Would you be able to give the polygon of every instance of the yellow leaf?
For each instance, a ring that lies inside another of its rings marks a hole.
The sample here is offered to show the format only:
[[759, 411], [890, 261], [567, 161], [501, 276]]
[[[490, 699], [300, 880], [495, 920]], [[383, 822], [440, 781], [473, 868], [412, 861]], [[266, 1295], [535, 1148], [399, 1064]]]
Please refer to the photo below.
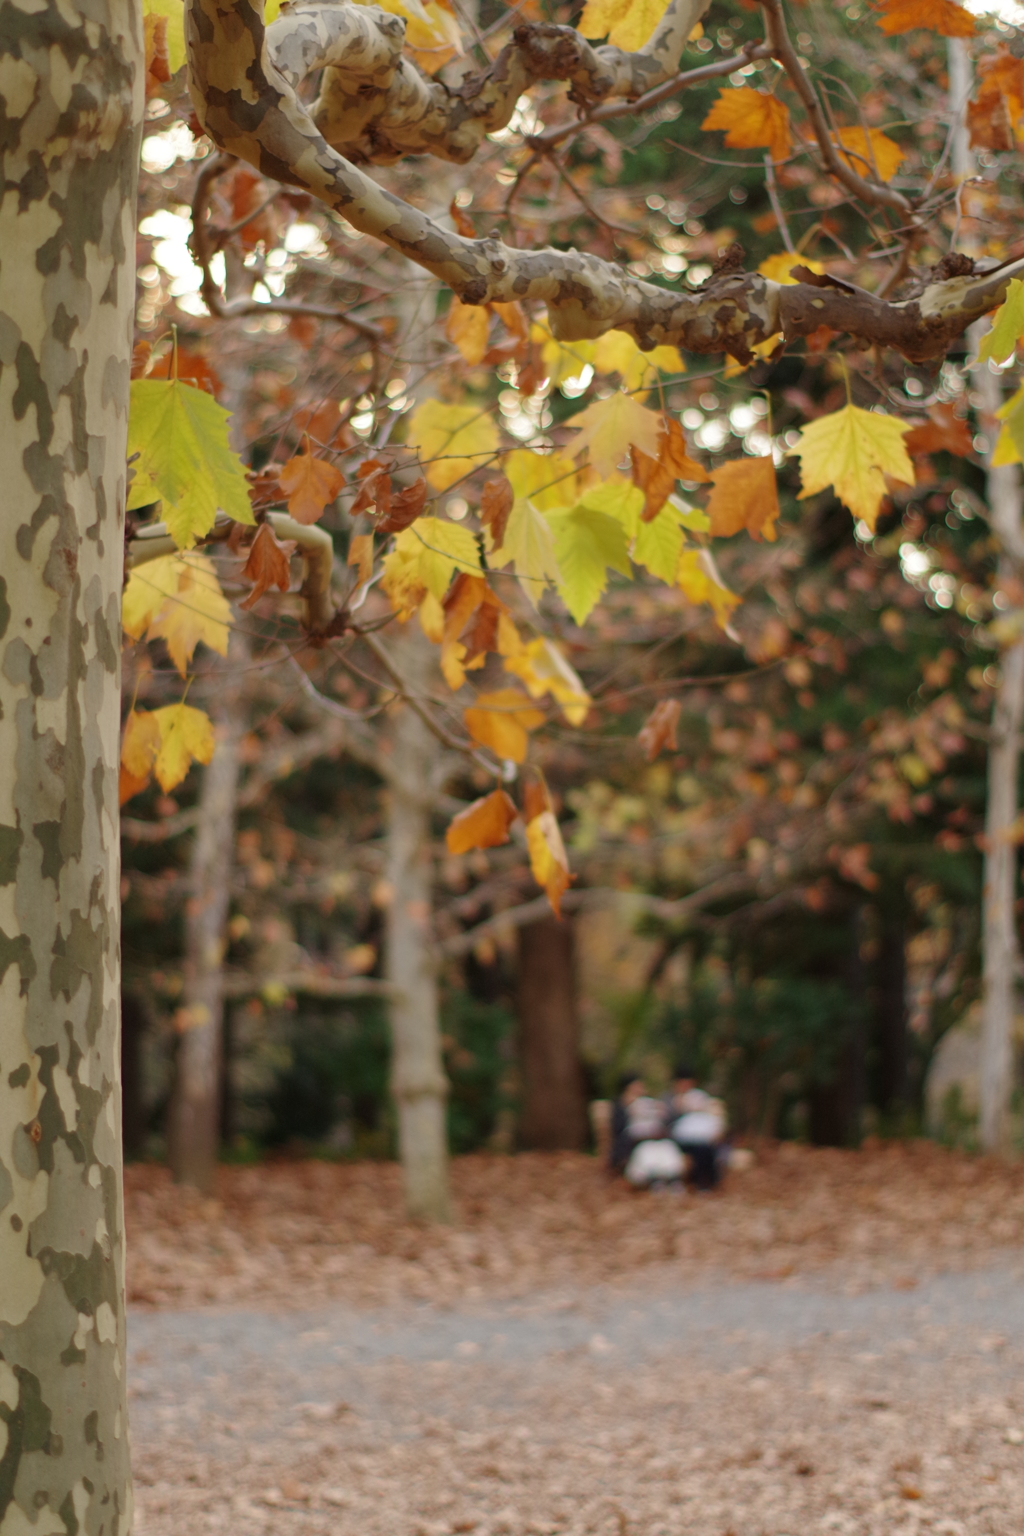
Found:
[[133, 709], [128, 716], [125, 724], [121, 754], [121, 764], [135, 778], [148, 778], [159, 750], [161, 738], [159, 722], [154, 714]]
[[578, 472], [572, 459], [561, 453], [541, 453], [528, 449], [517, 449], [510, 452], [504, 459], [504, 472], [512, 487], [516, 499], [530, 499], [538, 510], [547, 511], [557, 507], [573, 505], [578, 498]]
[[469, 529], [439, 518], [422, 517], [396, 536], [394, 551], [385, 557], [382, 584], [396, 612], [403, 619], [419, 607], [425, 595], [429, 593], [440, 602], [456, 569], [480, 576], [479, 554], [475, 537]]
[[535, 608], [547, 585], [560, 582], [560, 571], [556, 554], [554, 534], [547, 520], [530, 499], [518, 497], [508, 518], [502, 548], [488, 554], [488, 563], [494, 569], [501, 569], [511, 562], [524, 594]]
[[481, 362], [487, 350], [490, 316], [485, 306], [466, 305], [456, 298], [453, 302], [447, 318], [445, 330], [448, 338], [457, 348], [467, 363], [474, 366]]
[[142, 13], [144, 17], [167, 17], [167, 31], [166, 36], [169, 68], [173, 75], [185, 64], [186, 54], [184, 23], [184, 7], [183, 0], [143, 0]]
[[437, 490], [447, 489], [476, 468], [483, 467], [496, 451], [498, 443], [497, 428], [487, 407], [447, 404], [435, 399], [423, 401], [414, 411], [410, 420], [408, 443], [418, 451], [428, 482]]
[[479, 695], [475, 704], [464, 710], [463, 717], [466, 728], [473, 740], [490, 749], [501, 759], [521, 763], [525, 760], [530, 732], [542, 724], [545, 717], [543, 712], [533, 707], [526, 696], [519, 689], [507, 688]]
[[597, 400], [565, 424], [580, 433], [571, 446], [572, 452], [577, 455], [588, 449], [591, 464], [605, 477], [613, 475], [627, 456], [631, 445], [655, 459], [658, 455], [661, 418], [641, 405], [630, 395], [617, 392], [603, 400]]
[[1009, 283], [1005, 299], [992, 316], [992, 329], [982, 338], [979, 348], [979, 360], [992, 360], [1001, 365], [1013, 356], [1018, 343], [1024, 336], [1024, 280], [1012, 279]]
[[542, 362], [548, 377], [553, 385], [558, 386], [570, 378], [579, 377], [587, 365], [592, 365], [596, 343], [584, 340], [564, 343], [555, 338], [548, 327], [539, 322], [533, 322], [530, 331], [530, 341], [540, 346]]
[[820, 262], [800, 255], [781, 251], [764, 259], [757, 268], [758, 273], [773, 281], [782, 285], [794, 285], [800, 280], [790, 275], [793, 267], [801, 265], [818, 274], [824, 274], [825, 268]]
[[452, 855], [504, 844], [509, 841], [508, 827], [517, 819], [518, 811], [507, 793], [499, 788], [487, 796], [477, 800], [455, 815], [446, 832], [446, 847]]
[[713, 537], [728, 537], [745, 528], [756, 538], [776, 539], [775, 523], [780, 512], [774, 461], [769, 455], [762, 457], [747, 457], [726, 462], [712, 473], [713, 485], [706, 508]]
[[166, 794], [184, 780], [193, 760], [206, 764], [211, 760], [215, 746], [212, 724], [205, 713], [182, 702], [152, 712], [159, 726], [161, 745], [154, 764], [157, 780]]
[[726, 629], [733, 611], [740, 603], [739, 597], [722, 584], [706, 551], [685, 548], [681, 553], [675, 582], [693, 604], [709, 603], [720, 628]]
[[883, 0], [874, 8], [881, 14], [878, 23], [880, 30], [889, 35], [898, 35], [918, 27], [943, 36], [964, 37], [975, 35], [976, 27], [973, 17], [960, 5], [951, 0]]
[[802, 430], [799, 441], [789, 453], [800, 458], [802, 485], [800, 499], [804, 499], [832, 485], [837, 496], [856, 518], [862, 518], [872, 530], [885, 493], [884, 474], [909, 485], [915, 484], [915, 470], [903, 442], [911, 426], [890, 416], [864, 410], [850, 404], [835, 413], [815, 420]]
[[[223, 656], [227, 654], [231, 613], [230, 606], [223, 595], [212, 561], [201, 553], [191, 552], [176, 559], [179, 569], [177, 591], [167, 599], [148, 627], [147, 640], [164, 638], [173, 662], [183, 676], [200, 640]], [[133, 574], [145, 579], [150, 565]]]
[[177, 594], [184, 556], [167, 555], [148, 562], [131, 571], [122, 599], [122, 629], [130, 639], [139, 640], [168, 600]]
[[347, 564], [356, 568], [357, 580], [360, 586], [372, 577], [374, 558], [374, 542], [372, 534], [356, 534], [351, 537], [348, 551]]
[[569, 724], [576, 726], [582, 725], [590, 709], [591, 701], [578, 675], [555, 644], [541, 636], [519, 649], [515, 654], [507, 656], [503, 663], [504, 670], [518, 676], [525, 685], [531, 697], [536, 699], [550, 693], [560, 705], [564, 716]]
[[866, 132], [861, 126], [851, 126], [838, 129], [839, 144], [848, 152], [841, 156], [857, 174], [869, 180], [879, 179], [884, 182], [890, 182], [905, 157], [905, 153], [899, 145], [879, 129], [871, 128]]
[[528, 821], [526, 827], [526, 837], [532, 873], [538, 885], [545, 890], [556, 916], [560, 916], [561, 898], [571, 882], [567, 856], [558, 823], [552, 810], [546, 809]]
[[660, 346], [645, 354], [627, 332], [610, 330], [595, 343], [593, 362], [595, 372], [602, 374], [617, 372], [621, 375], [623, 388], [631, 393], [652, 387], [658, 371], [680, 373], [685, 371], [685, 365], [677, 348], [670, 346]]
[[747, 86], [720, 90], [719, 96], [701, 125], [702, 130], [726, 129], [725, 144], [731, 148], [767, 148], [775, 161], [781, 161], [787, 157], [792, 146], [788, 108], [778, 98], [756, 89]]
[[668, 0], [588, 0], [577, 28], [581, 35], [589, 39], [607, 37], [610, 44], [629, 52], [636, 52], [648, 41], [661, 21], [667, 9]]

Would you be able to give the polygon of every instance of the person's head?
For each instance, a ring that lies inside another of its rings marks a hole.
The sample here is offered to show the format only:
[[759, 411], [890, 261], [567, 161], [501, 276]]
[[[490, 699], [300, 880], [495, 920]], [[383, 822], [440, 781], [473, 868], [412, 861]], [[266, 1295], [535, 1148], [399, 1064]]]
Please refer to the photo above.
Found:
[[625, 1104], [631, 1104], [645, 1093], [645, 1086], [643, 1080], [637, 1073], [625, 1073], [620, 1077], [618, 1086], [620, 1100]]
[[676, 1064], [673, 1074], [673, 1086], [676, 1093], [683, 1093], [693, 1088], [697, 1082], [696, 1074], [692, 1066], [687, 1063]]

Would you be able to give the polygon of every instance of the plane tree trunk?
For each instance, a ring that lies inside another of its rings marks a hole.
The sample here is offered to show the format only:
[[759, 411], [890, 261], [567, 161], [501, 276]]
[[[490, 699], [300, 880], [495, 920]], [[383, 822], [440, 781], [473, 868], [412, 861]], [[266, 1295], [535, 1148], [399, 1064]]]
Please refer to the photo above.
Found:
[[517, 1012], [522, 1093], [519, 1138], [522, 1147], [547, 1150], [579, 1149], [585, 1145], [587, 1130], [586, 1094], [580, 1056], [580, 1028], [575, 981], [573, 931], [570, 920], [551, 916], [519, 928]]
[[134, 295], [135, 195], [142, 111], [142, 28], [138, 9], [122, 0], [96, 0], [85, 14], [50, 0], [31, 5], [0, 4], [0, 455], [4, 505], [0, 526], [0, 1530], [38, 1535], [128, 1536], [132, 1514], [125, 1384], [124, 1258], [119, 1043], [119, 834], [120, 608], [128, 389]]

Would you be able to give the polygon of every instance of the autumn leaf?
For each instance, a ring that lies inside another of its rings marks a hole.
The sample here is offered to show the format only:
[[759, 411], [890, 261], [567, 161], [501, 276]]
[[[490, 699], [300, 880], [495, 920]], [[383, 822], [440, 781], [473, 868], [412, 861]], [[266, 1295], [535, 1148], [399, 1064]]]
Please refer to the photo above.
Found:
[[975, 35], [976, 27], [973, 17], [960, 5], [951, 0], [882, 0], [875, 8], [880, 29], [888, 35], [899, 35], [918, 28], [947, 37], [967, 37]]
[[373, 571], [374, 555], [374, 540], [372, 534], [355, 534], [350, 539], [347, 560], [347, 564], [356, 568], [358, 585], [361, 585], [370, 580]]
[[551, 694], [559, 704], [568, 723], [577, 727], [582, 725], [591, 707], [591, 700], [581, 680], [555, 643], [544, 637], [539, 637], [505, 657], [503, 664], [505, 670], [519, 677], [534, 699]]
[[167, 41], [167, 17], [150, 14], [143, 17], [144, 54], [145, 64], [145, 93], [147, 101], [159, 93], [161, 85], [169, 81], [171, 77]]
[[858, 175], [870, 180], [877, 176], [883, 182], [889, 182], [895, 174], [905, 157], [903, 149], [879, 129], [872, 128], [866, 131], [861, 126], [851, 126], [838, 129], [837, 138], [845, 153], [840, 156]]
[[478, 695], [476, 703], [462, 711], [466, 728], [473, 740], [492, 751], [501, 759], [521, 763], [525, 760], [529, 741], [529, 734], [544, 722], [544, 713], [532, 705], [527, 696], [518, 689], [506, 688]]
[[674, 487], [677, 479], [693, 483], [707, 481], [710, 477], [701, 465], [689, 457], [681, 424], [675, 417], [667, 416], [662, 420], [656, 457], [652, 457], [634, 445], [630, 449], [633, 482], [644, 494], [643, 521], [648, 522], [657, 516]]
[[757, 269], [758, 273], [781, 285], [795, 285], [801, 280], [791, 275], [794, 267], [803, 266], [818, 274], [825, 274], [825, 268], [822, 263], [804, 256], [781, 251], [762, 260]]
[[517, 497], [507, 520], [502, 547], [488, 553], [488, 565], [497, 570], [511, 563], [524, 593], [534, 607], [547, 586], [561, 579], [551, 524], [530, 498]]
[[356, 478], [360, 483], [360, 487], [349, 509], [352, 516], [356, 516], [371, 506], [376, 506], [378, 512], [385, 515], [390, 508], [390, 463], [380, 457], [372, 457], [360, 463], [356, 470]]
[[207, 393], [179, 380], [162, 381], [145, 377], [131, 381], [127, 454], [139, 456], [133, 466], [135, 472], [128, 498], [129, 511], [161, 500], [162, 516], [178, 548], [187, 549], [213, 526], [218, 508], [240, 523], [253, 524], [244, 465], [228, 444], [227, 423], [230, 415]]
[[590, 39], [607, 37], [610, 44], [629, 52], [636, 52], [648, 41], [661, 21], [667, 8], [668, 0], [588, 0], [577, 28], [581, 36]]
[[1024, 386], [1015, 392], [1000, 408], [996, 413], [997, 417], [1003, 424], [993, 454], [992, 462], [994, 466], [1020, 463], [1024, 457]]
[[682, 550], [676, 575], [676, 584], [692, 604], [709, 604], [720, 628], [727, 631], [732, 613], [740, 602], [740, 598], [721, 582], [709, 552], [692, 548]]
[[631, 393], [650, 388], [655, 381], [657, 372], [680, 373], [687, 371], [677, 347], [663, 345], [644, 353], [633, 338], [625, 331], [611, 330], [594, 342], [593, 363], [594, 371], [600, 374], [620, 373], [623, 390]]
[[539, 351], [544, 375], [555, 385], [560, 385], [568, 379], [581, 376], [584, 368], [593, 364], [596, 343], [588, 340], [564, 342], [554, 337], [549, 328], [540, 322], [534, 322], [530, 329], [530, 340]]
[[498, 433], [492, 414], [485, 408], [473, 405], [446, 404], [436, 399], [428, 399], [417, 406], [409, 421], [408, 445], [417, 450], [429, 483], [435, 490], [445, 490], [493, 456], [498, 446]]
[[449, 204], [449, 213], [457, 233], [468, 239], [476, 239], [475, 227], [469, 217], [459, 206], [454, 197]]
[[657, 703], [638, 735], [638, 741], [645, 754], [647, 761], [651, 762], [658, 757], [662, 750], [677, 751], [677, 727], [681, 712], [681, 702], [676, 699], [664, 699]]
[[168, 793], [184, 780], [193, 761], [208, 763], [212, 757], [215, 743], [212, 724], [205, 713], [182, 702], [153, 711], [153, 718], [158, 722], [160, 733], [160, 747], [154, 762], [154, 773], [164, 793]]
[[767, 148], [776, 162], [786, 159], [792, 147], [788, 107], [775, 97], [757, 89], [746, 86], [720, 90], [718, 99], [700, 126], [703, 130], [726, 129], [725, 145], [731, 148]]
[[504, 457], [504, 472], [512, 487], [516, 499], [529, 499], [540, 512], [574, 504], [578, 496], [580, 477], [573, 460], [564, 453], [543, 453], [530, 449], [515, 449]]
[[494, 546], [500, 548], [504, 539], [509, 517], [515, 500], [515, 493], [510, 482], [504, 475], [485, 481], [481, 497], [480, 522], [489, 529]]
[[440, 603], [450, 582], [453, 571], [460, 570], [472, 575], [480, 575], [480, 561], [476, 539], [470, 530], [448, 521], [431, 517], [421, 517], [410, 527], [397, 535], [393, 551], [384, 558], [382, 585], [399, 617], [404, 618], [417, 609], [427, 592]]
[[154, 763], [160, 746], [160, 727], [158, 721], [151, 712], [140, 712], [133, 709], [126, 719], [121, 752], [119, 790], [119, 804], [123, 805], [134, 795], [144, 789], [150, 780]]
[[409, 485], [396, 492], [386, 476], [383, 483], [388, 487], [386, 496], [378, 500], [378, 507], [383, 508], [386, 500], [386, 514], [376, 526], [376, 533], [383, 535], [403, 531], [419, 518], [426, 503], [427, 493], [427, 481], [421, 477]]
[[201, 640], [222, 655], [226, 655], [231, 617], [230, 607], [221, 590], [214, 565], [207, 555], [194, 551], [185, 554], [164, 556], [144, 564], [132, 571], [122, 601], [122, 628], [131, 639], [139, 640], [145, 633], [148, 639], [164, 638], [177, 668], [183, 676], [196, 646]]
[[184, 28], [184, 6], [181, 0], [143, 0], [142, 11], [144, 19], [162, 17], [166, 22], [165, 43], [167, 61], [171, 75], [175, 74], [185, 64], [186, 50]]
[[576, 624], [583, 624], [607, 587], [607, 569], [612, 569], [628, 577], [633, 574], [629, 561], [627, 533], [620, 520], [588, 505], [585, 499], [570, 510], [547, 513], [549, 524], [554, 535], [555, 551], [560, 573], [557, 589]]
[[507, 793], [500, 788], [477, 800], [455, 815], [446, 832], [446, 847], [449, 852], [456, 855], [475, 849], [483, 849], [504, 844], [509, 841], [509, 828], [518, 816], [517, 808]]
[[726, 462], [712, 473], [712, 488], [706, 507], [713, 537], [728, 537], [745, 528], [756, 539], [763, 538], [773, 542], [776, 538], [775, 524], [780, 512], [774, 461], [771, 455], [761, 457], [747, 457]]
[[[464, 684], [466, 671], [477, 669], [482, 666], [488, 652], [497, 648], [499, 617], [507, 612], [484, 578], [459, 572], [445, 597], [442, 637], [441, 669], [450, 688], [455, 692]], [[473, 620], [464, 645], [461, 639]]]
[[487, 350], [489, 327], [489, 313], [485, 306], [466, 305], [456, 298], [452, 303], [445, 325], [445, 332], [448, 338], [456, 347], [468, 364], [475, 366], [482, 362]]
[[334, 500], [344, 485], [344, 476], [334, 465], [309, 453], [305, 453], [288, 459], [279, 472], [279, 484], [287, 496], [288, 512], [297, 522], [308, 525], [315, 523]]
[[560, 916], [561, 899], [572, 880], [569, 870], [566, 852], [549, 793], [543, 779], [533, 778], [527, 780], [524, 790], [523, 818], [526, 823], [526, 838], [532, 874], [537, 883], [546, 893], [556, 916]]
[[1011, 150], [1024, 139], [1024, 61], [1012, 54], [1008, 48], [1001, 46], [994, 56], [980, 59], [976, 65], [978, 84], [975, 99], [968, 103], [967, 115], [972, 146], [1000, 151]]
[[171, 347], [143, 371], [148, 378], [167, 379], [172, 376], [172, 370], [176, 370], [176, 377], [214, 396], [218, 394], [222, 386], [219, 376], [205, 355], [179, 343], [176, 350]]
[[1011, 279], [1004, 301], [995, 312], [992, 318], [992, 329], [982, 338], [979, 348], [979, 360], [990, 360], [998, 364], [1003, 364], [1014, 355], [1018, 343], [1024, 336], [1024, 279]]
[[286, 544], [279, 542], [269, 524], [265, 523], [259, 527], [241, 575], [254, 583], [252, 592], [238, 605], [245, 610], [251, 609], [272, 585], [284, 592], [288, 591], [290, 584], [289, 558], [295, 548], [294, 542], [290, 541]]
[[860, 518], [873, 530], [885, 492], [884, 474], [912, 486], [917, 478], [904, 441], [910, 425], [885, 414], [870, 412], [849, 404], [837, 412], [818, 419], [803, 428], [798, 443], [788, 452], [800, 458], [802, 487], [799, 499], [804, 499], [830, 486], [855, 517]]
[[579, 434], [570, 447], [575, 456], [589, 449], [589, 462], [603, 476], [612, 476], [627, 456], [632, 446], [654, 458], [658, 456], [661, 418], [645, 408], [630, 395], [618, 391], [602, 401], [598, 399], [564, 425], [579, 430]]
[[928, 408], [928, 421], [912, 426], [904, 441], [909, 456], [915, 457], [942, 451], [951, 453], [958, 457], [965, 457], [973, 452], [973, 439], [969, 424], [964, 418], [956, 415], [953, 405], [939, 402]]

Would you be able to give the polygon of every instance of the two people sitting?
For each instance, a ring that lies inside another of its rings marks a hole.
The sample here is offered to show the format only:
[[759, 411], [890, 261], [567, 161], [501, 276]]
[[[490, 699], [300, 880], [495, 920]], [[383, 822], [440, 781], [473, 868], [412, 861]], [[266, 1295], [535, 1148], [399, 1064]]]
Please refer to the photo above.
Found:
[[660, 1099], [650, 1095], [642, 1078], [632, 1073], [623, 1078], [613, 1110], [610, 1161], [613, 1169], [621, 1173], [637, 1188], [681, 1186], [687, 1171], [695, 1189], [712, 1190], [720, 1177], [727, 1126], [724, 1104], [699, 1087], [693, 1070], [682, 1064], [675, 1071], [670, 1091]]

